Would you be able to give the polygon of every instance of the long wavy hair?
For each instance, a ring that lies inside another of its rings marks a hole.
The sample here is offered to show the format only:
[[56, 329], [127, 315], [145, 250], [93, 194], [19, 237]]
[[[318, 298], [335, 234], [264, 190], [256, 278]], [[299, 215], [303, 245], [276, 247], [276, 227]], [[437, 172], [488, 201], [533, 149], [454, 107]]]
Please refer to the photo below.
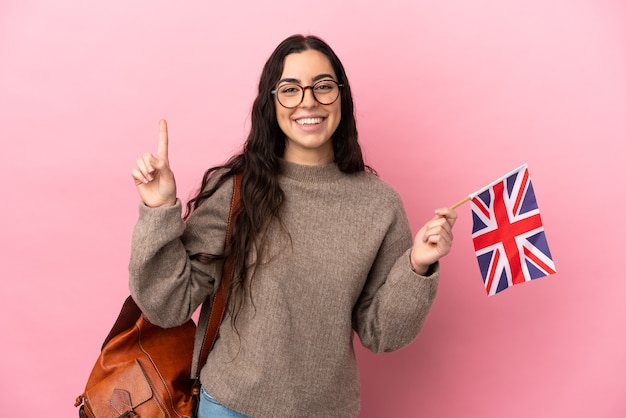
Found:
[[[341, 120], [332, 137], [335, 162], [343, 173], [351, 173], [372, 170], [365, 166], [358, 138], [351, 89], [342, 63], [327, 43], [315, 36], [293, 35], [281, 42], [265, 63], [258, 86], [258, 94], [253, 104], [251, 115], [251, 128], [242, 152], [232, 157], [223, 165], [211, 168], [205, 171], [199, 193], [187, 203], [185, 220], [228, 179], [236, 173], [241, 173], [241, 198], [238, 215], [232, 234], [231, 243], [222, 255], [203, 255], [218, 259], [234, 253], [234, 276], [231, 283], [230, 296], [231, 321], [234, 326], [242, 305], [249, 294], [254, 273], [254, 266], [249, 264], [248, 255], [254, 250], [257, 255], [256, 259], [261, 260], [265, 231], [272, 219], [280, 220], [280, 214], [285, 195], [278, 182], [281, 171], [281, 162], [285, 149], [285, 136], [278, 124], [276, 113], [276, 103], [271, 91], [279, 81], [283, 71], [285, 58], [291, 54], [313, 49], [322, 53], [329, 59], [340, 84], [344, 85], [341, 91]], [[210, 187], [206, 187], [214, 175], [219, 176]]]

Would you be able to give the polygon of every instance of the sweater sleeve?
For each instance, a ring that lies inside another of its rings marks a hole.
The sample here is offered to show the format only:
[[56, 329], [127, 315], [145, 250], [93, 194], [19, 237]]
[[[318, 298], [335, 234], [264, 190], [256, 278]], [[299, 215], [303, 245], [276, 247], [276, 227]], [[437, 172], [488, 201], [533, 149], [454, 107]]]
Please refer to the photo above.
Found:
[[[232, 190], [232, 180], [229, 180], [195, 210], [185, 224], [181, 217], [182, 207], [180, 200], [172, 207], [162, 208], [150, 208], [141, 203], [139, 209], [139, 217], [133, 231], [129, 269], [129, 284], [131, 294], [148, 320], [158, 326], [169, 327], [180, 325], [190, 318], [199, 305], [217, 288], [221, 279], [222, 260], [219, 256], [223, 254], [225, 234]], [[215, 255], [219, 257], [200, 261], [195, 256], [201, 253]]]
[[366, 283], [353, 313], [353, 327], [359, 336], [363, 345], [374, 353], [397, 350], [409, 343], [417, 336], [423, 325], [436, 295], [439, 273], [438, 262], [429, 269], [429, 276], [418, 275], [411, 269], [409, 255], [412, 244], [412, 236], [402, 204], [398, 202], [398, 208], [395, 216], [388, 229], [370, 272]]

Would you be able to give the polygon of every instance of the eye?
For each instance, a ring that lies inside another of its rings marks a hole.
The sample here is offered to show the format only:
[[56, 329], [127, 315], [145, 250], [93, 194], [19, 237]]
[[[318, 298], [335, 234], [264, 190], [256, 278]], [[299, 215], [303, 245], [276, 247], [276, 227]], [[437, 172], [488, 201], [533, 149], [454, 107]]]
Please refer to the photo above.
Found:
[[327, 93], [331, 92], [337, 88], [337, 86], [333, 81], [329, 80], [322, 80], [315, 84], [314, 88], [316, 92], [323, 93]]
[[300, 86], [296, 85], [284, 85], [279, 87], [278, 92], [281, 95], [288, 96], [292, 96], [300, 94], [301, 90]]

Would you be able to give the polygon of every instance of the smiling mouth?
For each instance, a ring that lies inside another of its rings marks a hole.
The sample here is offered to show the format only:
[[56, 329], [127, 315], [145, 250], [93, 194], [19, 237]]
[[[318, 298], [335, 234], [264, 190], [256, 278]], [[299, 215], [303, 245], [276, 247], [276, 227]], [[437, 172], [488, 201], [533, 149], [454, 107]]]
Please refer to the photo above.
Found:
[[300, 125], [313, 125], [322, 123], [324, 119], [320, 117], [316, 117], [314, 118], [306, 118], [296, 119], [295, 122]]

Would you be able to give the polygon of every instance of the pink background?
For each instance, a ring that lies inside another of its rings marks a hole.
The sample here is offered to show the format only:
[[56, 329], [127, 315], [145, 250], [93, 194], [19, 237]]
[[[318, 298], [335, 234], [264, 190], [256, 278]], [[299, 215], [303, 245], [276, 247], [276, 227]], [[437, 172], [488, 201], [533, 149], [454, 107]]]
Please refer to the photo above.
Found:
[[319, 1], [309, 4], [280, 0], [265, 2], [155, 1], [3, 0], [0, 4], [0, 156], [2, 261], [0, 387], [1, 416], [74, 417], [73, 399], [81, 392], [103, 341], [127, 293], [127, 267], [131, 230], [136, 219], [138, 199], [129, 173], [137, 156], [156, 147], [158, 118], [169, 120], [171, 158], [183, 200], [193, 192], [205, 168], [224, 161], [244, 141], [260, 69], [275, 45], [291, 33], [314, 33], [328, 40], [343, 61], [353, 85], [359, 126], [367, 161], [402, 194], [415, 232], [437, 207], [449, 205], [523, 163], [529, 166], [558, 273], [487, 298], [471, 246], [469, 205], [460, 208], [454, 249], [444, 262], [439, 296], [419, 339], [397, 353], [375, 356], [358, 347], [363, 389], [362, 417], [625, 417], [626, 333], [623, 172], [626, 134], [626, 4], [620, 0], [451, 0]]

